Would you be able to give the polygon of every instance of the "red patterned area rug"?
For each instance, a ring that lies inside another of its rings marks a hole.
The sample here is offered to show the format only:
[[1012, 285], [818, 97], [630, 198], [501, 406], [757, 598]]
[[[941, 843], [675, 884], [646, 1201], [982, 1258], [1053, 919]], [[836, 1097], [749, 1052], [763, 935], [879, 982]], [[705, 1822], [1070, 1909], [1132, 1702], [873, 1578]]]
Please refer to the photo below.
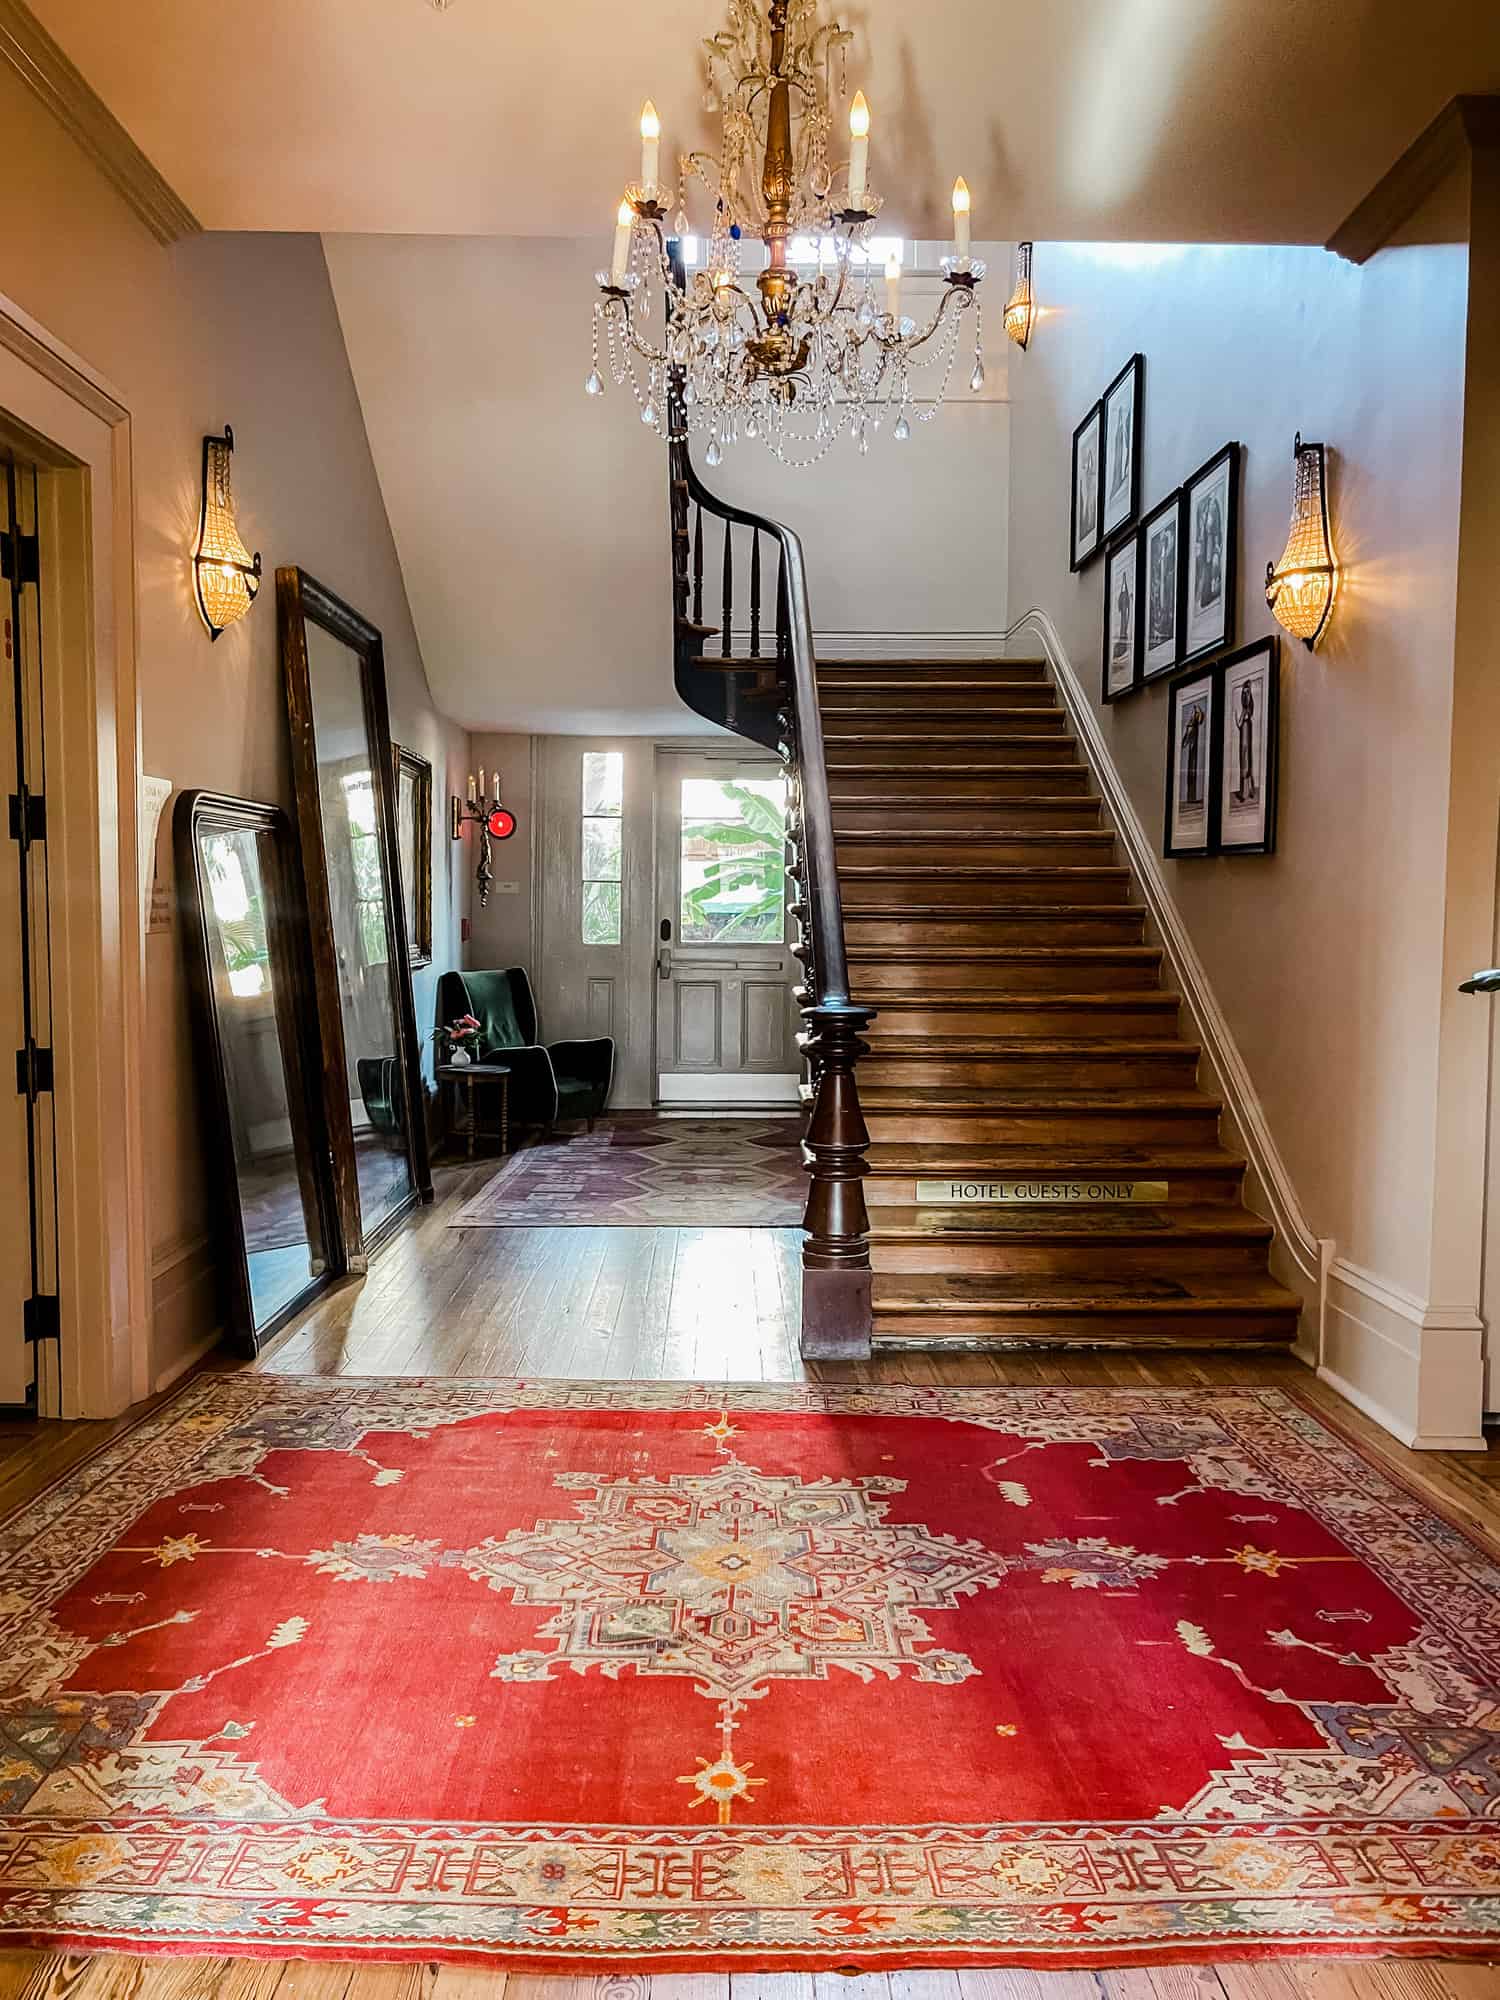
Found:
[[529, 1146], [514, 1156], [454, 1218], [449, 1226], [471, 1228], [587, 1226], [792, 1227], [801, 1223], [807, 1196], [799, 1117], [701, 1119], [640, 1117], [603, 1122], [594, 1133], [561, 1134]]
[[2, 1536], [0, 1939], [50, 1947], [705, 1969], [1119, 1964], [1276, 1955], [1495, 1954], [1500, 1934], [1500, 1566], [1282, 1392], [357, 1381], [243, 1376], [204, 1378], [9, 1521]]

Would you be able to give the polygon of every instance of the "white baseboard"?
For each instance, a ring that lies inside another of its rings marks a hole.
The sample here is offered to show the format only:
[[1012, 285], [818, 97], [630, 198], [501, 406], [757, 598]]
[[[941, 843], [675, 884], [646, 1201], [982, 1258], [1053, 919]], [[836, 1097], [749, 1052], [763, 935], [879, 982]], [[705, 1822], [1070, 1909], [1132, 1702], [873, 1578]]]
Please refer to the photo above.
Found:
[[1440, 1308], [1348, 1260], [1336, 1258], [1330, 1266], [1324, 1344], [1318, 1374], [1412, 1450], [1484, 1450], [1484, 1439], [1473, 1423], [1481, 1401], [1484, 1329], [1478, 1314], [1460, 1309]]

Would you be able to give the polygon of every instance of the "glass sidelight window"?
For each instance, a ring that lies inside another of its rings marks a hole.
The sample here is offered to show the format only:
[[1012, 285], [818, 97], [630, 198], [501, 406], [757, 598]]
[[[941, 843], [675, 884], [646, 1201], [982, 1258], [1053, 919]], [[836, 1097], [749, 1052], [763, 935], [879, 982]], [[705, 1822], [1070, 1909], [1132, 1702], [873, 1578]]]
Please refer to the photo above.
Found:
[[618, 946], [622, 940], [623, 813], [623, 752], [586, 752], [582, 759], [582, 892], [581, 939], [585, 945]]

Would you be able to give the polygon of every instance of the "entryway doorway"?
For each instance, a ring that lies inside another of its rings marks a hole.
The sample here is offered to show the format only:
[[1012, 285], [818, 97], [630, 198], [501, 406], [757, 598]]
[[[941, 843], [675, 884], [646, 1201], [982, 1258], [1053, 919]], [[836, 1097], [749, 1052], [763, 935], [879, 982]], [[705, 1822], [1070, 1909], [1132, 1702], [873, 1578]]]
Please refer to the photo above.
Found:
[[42, 654], [41, 573], [37, 469], [0, 442], [0, 601], [3, 610], [3, 669], [0, 673], [0, 798], [7, 819], [8, 851], [0, 861], [0, 1052], [15, 1052], [16, 1091], [0, 1084], [0, 1411], [36, 1411], [39, 1401], [39, 1360], [45, 1343], [55, 1342], [58, 1332], [57, 1229], [58, 1204], [53, 1085], [52, 976], [48, 905]]
[[777, 760], [674, 747], [657, 752], [656, 847], [656, 1102], [661, 1108], [795, 1107], [801, 1079], [793, 992], [800, 970], [791, 952], [786, 844], [787, 778]]

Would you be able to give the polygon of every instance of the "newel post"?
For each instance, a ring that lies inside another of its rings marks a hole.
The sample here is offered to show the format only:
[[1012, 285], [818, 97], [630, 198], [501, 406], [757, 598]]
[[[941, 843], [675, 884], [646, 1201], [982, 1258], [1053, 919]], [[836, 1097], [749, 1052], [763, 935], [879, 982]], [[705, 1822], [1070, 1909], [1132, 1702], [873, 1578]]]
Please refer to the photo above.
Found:
[[801, 1355], [809, 1359], [861, 1359], [870, 1356], [872, 1322], [868, 1216], [863, 1191], [869, 1137], [859, 1100], [855, 1066], [870, 1049], [860, 1036], [872, 1017], [871, 1010], [846, 1002], [811, 1006], [805, 1014], [812, 1030], [808, 1046], [816, 1079], [814, 1103], [803, 1150], [812, 1180], [804, 1221]]

